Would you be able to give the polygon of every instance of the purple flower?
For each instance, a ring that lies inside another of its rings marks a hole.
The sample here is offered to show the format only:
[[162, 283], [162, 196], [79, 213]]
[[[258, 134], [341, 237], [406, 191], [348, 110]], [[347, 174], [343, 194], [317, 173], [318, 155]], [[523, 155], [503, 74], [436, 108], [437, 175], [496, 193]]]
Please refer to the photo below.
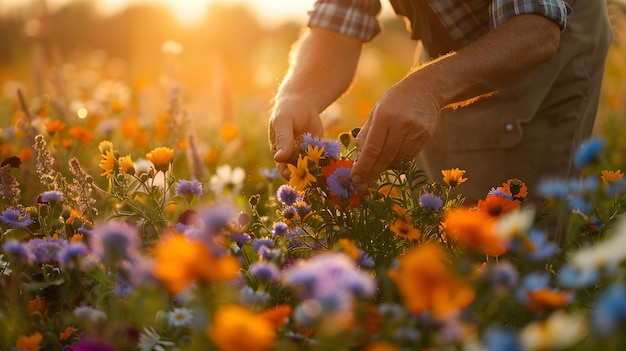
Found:
[[238, 244], [242, 245], [251, 241], [251, 237], [249, 234], [245, 233], [232, 233], [230, 238]]
[[115, 347], [112, 346], [103, 341], [93, 340], [88, 338], [84, 338], [79, 341], [75, 344], [66, 349], [66, 351], [117, 351]]
[[47, 191], [40, 194], [40, 201], [44, 203], [55, 202], [59, 203], [63, 202], [63, 195], [61, 192], [57, 191]]
[[26, 245], [33, 254], [34, 256], [34, 261], [38, 263], [54, 263], [58, 262], [59, 258], [59, 252], [69, 243], [65, 240], [59, 240], [45, 239], [35, 238], [27, 242]]
[[270, 300], [271, 296], [267, 292], [263, 291], [255, 291], [250, 287], [246, 285], [239, 290], [239, 300], [242, 304], [247, 306], [260, 305], [264, 305]]
[[273, 240], [269, 238], [259, 238], [253, 240], [252, 243], [253, 248], [258, 252], [261, 247], [264, 246], [268, 248], [273, 248], [275, 244]]
[[201, 183], [197, 179], [189, 180], [185, 180], [181, 179], [176, 183], [175, 194], [184, 196], [190, 198], [194, 196], [200, 197], [203, 193], [203, 187]]
[[308, 150], [308, 146], [310, 146], [313, 148], [317, 147], [320, 149], [325, 148], [325, 143], [319, 138], [315, 137], [310, 133], [306, 133], [304, 134], [303, 135], [303, 141], [300, 145], [301, 150], [306, 152]]
[[140, 242], [139, 235], [135, 227], [124, 222], [116, 221], [109, 221], [95, 228], [91, 235], [90, 242], [93, 251], [96, 256], [100, 258], [101, 262], [109, 265], [113, 265], [120, 261], [125, 261], [132, 262], [138, 259]]
[[62, 248], [58, 253], [58, 258], [59, 262], [62, 267], [71, 268], [77, 268], [77, 264], [82, 258], [86, 256], [88, 252], [88, 248], [84, 243], [80, 242], [70, 243]]
[[280, 174], [277, 168], [275, 167], [270, 169], [265, 167], [261, 167], [260, 169], [259, 167], [259, 172], [266, 180], [270, 181], [274, 180], [278, 178]]
[[286, 184], [280, 186], [277, 190], [277, 198], [283, 205], [287, 206], [291, 206], [295, 204], [295, 203], [301, 199], [296, 189], [291, 186]]
[[501, 188], [497, 187], [499, 188], [492, 187], [488, 193], [489, 196], [500, 196], [504, 198], [505, 199], [512, 199], [512, 195]]
[[287, 206], [289, 207], [285, 207], [282, 212], [282, 216], [286, 219], [292, 219], [297, 213], [296, 207], [292, 206]]
[[272, 235], [281, 237], [283, 236], [288, 232], [289, 228], [287, 224], [281, 221], [274, 223], [272, 229]]
[[2, 251], [9, 256], [30, 264], [34, 259], [34, 255], [27, 246], [14, 239], [9, 239], [4, 243], [2, 247]]
[[573, 157], [574, 165], [579, 169], [583, 169], [588, 165], [594, 162], [599, 158], [602, 151], [605, 145], [605, 140], [601, 138], [597, 137], [593, 137], [586, 140], [582, 142], [575, 152]]
[[304, 218], [305, 216], [311, 212], [311, 206], [310, 206], [303, 202], [300, 202], [295, 206], [296, 212], [300, 217], [300, 218]]
[[323, 156], [330, 158], [335, 159], [335, 160], [339, 158], [341, 150], [341, 145], [340, 141], [336, 140], [329, 140], [324, 143], [324, 149]]
[[266, 261], [257, 261], [250, 265], [248, 270], [252, 275], [261, 280], [269, 282], [276, 282], [279, 280], [280, 274], [279, 268], [274, 263]]
[[33, 222], [29, 214], [26, 213], [22, 214], [20, 210], [15, 208], [9, 208], [1, 213], [0, 219], [4, 222], [16, 228], [26, 227], [32, 224]]
[[507, 261], [502, 261], [496, 264], [490, 264], [486, 266], [484, 270], [481, 271], [480, 278], [488, 284], [493, 290], [497, 291], [501, 290], [510, 291], [517, 285], [519, 277], [519, 273], [514, 265]]
[[328, 186], [330, 191], [334, 194], [344, 199], [350, 198], [357, 190], [357, 185], [351, 180], [350, 175], [351, 169], [344, 167], [338, 167], [327, 179]]
[[438, 196], [432, 193], [425, 193], [420, 196], [419, 201], [420, 206], [424, 209], [428, 211], [439, 211], [443, 206], [443, 200]]

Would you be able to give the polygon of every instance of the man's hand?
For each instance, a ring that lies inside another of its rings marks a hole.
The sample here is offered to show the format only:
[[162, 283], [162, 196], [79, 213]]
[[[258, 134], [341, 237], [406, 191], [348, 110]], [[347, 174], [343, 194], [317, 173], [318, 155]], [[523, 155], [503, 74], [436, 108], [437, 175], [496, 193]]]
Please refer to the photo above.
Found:
[[274, 102], [274, 106], [271, 113], [269, 123], [269, 135], [270, 149], [277, 167], [282, 176], [288, 179], [290, 175], [289, 170], [286, 164], [292, 154], [295, 145], [294, 137], [306, 133], [310, 133], [314, 136], [319, 137], [323, 136], [323, 125], [316, 109], [306, 99], [299, 97], [279, 97]]
[[430, 140], [434, 131], [440, 107], [438, 98], [431, 89], [421, 89], [413, 83], [415, 76], [410, 79], [406, 78], [388, 90], [379, 100], [370, 113], [368, 119], [356, 138], [356, 144], [361, 153], [352, 170], [352, 178], [355, 182], [365, 186], [375, 181], [382, 172], [390, 166], [405, 161], [414, 159]]

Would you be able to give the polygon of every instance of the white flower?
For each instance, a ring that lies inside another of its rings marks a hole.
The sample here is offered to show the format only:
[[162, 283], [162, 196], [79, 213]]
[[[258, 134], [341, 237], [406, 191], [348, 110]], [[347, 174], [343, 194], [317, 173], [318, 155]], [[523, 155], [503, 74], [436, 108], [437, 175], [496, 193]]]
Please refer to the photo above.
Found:
[[581, 270], [588, 269], [600, 269], [606, 267], [612, 267], [618, 265], [626, 259], [626, 216], [615, 226], [612, 234], [609, 238], [602, 241], [589, 248], [581, 250], [574, 254], [571, 263], [572, 266]]
[[162, 340], [160, 335], [151, 327], [144, 327], [144, 333], [141, 333], [138, 346], [141, 351], [165, 351], [167, 347], [176, 346], [172, 341]]
[[531, 351], [536, 350], [555, 350], [566, 349], [585, 338], [588, 332], [586, 321], [584, 313], [580, 312], [568, 314], [562, 310], [558, 310], [545, 320], [531, 323], [527, 325], [520, 331], [519, 338], [523, 349]]
[[183, 327], [187, 325], [191, 324], [193, 318], [192, 311], [186, 308], [175, 308], [171, 311], [167, 313], [167, 321], [169, 326], [179, 327]]
[[244, 169], [240, 167], [233, 168], [227, 164], [218, 167], [216, 170], [216, 174], [211, 177], [210, 182], [211, 189], [217, 193], [227, 192], [231, 194], [236, 194], [240, 192], [243, 186], [243, 181], [245, 180], [246, 174]]
[[512, 211], [501, 216], [494, 225], [496, 235], [505, 240], [509, 240], [517, 236], [526, 234], [532, 227], [535, 215], [535, 210], [531, 207], [525, 208], [516, 211]]

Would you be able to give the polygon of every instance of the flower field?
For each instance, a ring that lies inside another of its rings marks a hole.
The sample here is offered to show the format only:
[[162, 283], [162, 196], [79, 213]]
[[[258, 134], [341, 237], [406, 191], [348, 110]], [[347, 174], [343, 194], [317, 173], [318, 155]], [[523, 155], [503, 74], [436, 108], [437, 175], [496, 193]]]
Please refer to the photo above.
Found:
[[[197, 64], [184, 59], [186, 47], [175, 41], [163, 42], [157, 60], [140, 56], [146, 65], [158, 67], [149, 73], [120, 74], [121, 67], [137, 67], [99, 51], [59, 59], [45, 50], [46, 38], [33, 36], [28, 56], [29, 68], [13, 62], [15, 70], [0, 69], [4, 93], [0, 101], [0, 332], [0, 350], [142, 351], [181, 350], [267, 351], [314, 350], [487, 350], [622, 350], [626, 348], [626, 208], [625, 73], [626, 31], [615, 9], [615, 42], [609, 57], [595, 136], [579, 145], [572, 161], [582, 176], [570, 179], [547, 179], [536, 189], [528, 189], [523, 179], [511, 178], [493, 186], [478, 203], [466, 203], [461, 192], [473, 176], [460, 169], [444, 169], [439, 178], [430, 179], [411, 161], [386, 170], [369, 189], [358, 189], [348, 176], [358, 153], [353, 141], [376, 89], [367, 92], [371, 77], [363, 71], [350, 96], [323, 116], [329, 134], [323, 138], [301, 135], [290, 163], [291, 179], [282, 179], [273, 165], [266, 139], [266, 105], [275, 87], [267, 77], [279, 76], [284, 66], [278, 65], [251, 80], [238, 71], [251, 65], [217, 54], [210, 56], [211, 89], [185, 68]], [[271, 35], [267, 56], [287, 55], [288, 42]], [[545, 226], [549, 216], [565, 217], [564, 236]], [[546, 196], [546, 209], [532, 208], [525, 200], [530, 192]], [[382, 62], [389, 60], [375, 44], [368, 54]], [[37, 77], [32, 84], [19, 81], [21, 75]], [[396, 72], [380, 72], [391, 82]], [[336, 118], [355, 110], [354, 117]]]

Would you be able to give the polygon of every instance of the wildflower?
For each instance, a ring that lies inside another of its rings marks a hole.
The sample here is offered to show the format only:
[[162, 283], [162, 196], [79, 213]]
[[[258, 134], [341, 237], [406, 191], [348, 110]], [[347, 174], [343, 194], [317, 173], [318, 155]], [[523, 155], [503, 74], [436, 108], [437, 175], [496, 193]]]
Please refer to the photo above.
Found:
[[100, 258], [101, 262], [108, 265], [113, 265], [121, 261], [133, 262], [138, 259], [140, 242], [139, 234], [135, 227], [124, 222], [111, 220], [96, 227], [90, 237], [90, 244], [95, 255]]
[[418, 315], [430, 311], [435, 317], [440, 318], [455, 314], [470, 305], [475, 296], [474, 290], [453, 273], [448, 267], [444, 253], [441, 248], [433, 244], [425, 244], [414, 248], [399, 258], [399, 265], [388, 272], [389, 276], [394, 282], [409, 311]]
[[440, 210], [443, 206], [443, 200], [438, 196], [434, 194], [430, 193], [423, 193], [419, 198], [419, 203], [422, 208], [428, 211], [433, 211], [435, 212]]
[[71, 347], [71, 351], [95, 351], [93, 350], [102, 351], [116, 351], [116, 348], [109, 344], [103, 341], [95, 340], [91, 339], [87, 337], [82, 337], [79, 341]]
[[512, 196], [508, 194], [500, 194], [494, 193], [489, 195], [484, 199], [478, 200], [478, 208], [492, 217], [498, 217], [506, 213], [520, 209], [520, 202], [513, 200]]
[[262, 238], [254, 239], [252, 243], [253, 248], [257, 251], [263, 246], [270, 248], [273, 248], [275, 244], [273, 240], [271, 238], [263, 237]]
[[446, 170], [442, 170], [441, 172], [443, 176], [443, 179], [444, 183], [453, 188], [467, 181], [467, 178], [463, 178], [463, 174], [464, 175], [466, 171], [465, 170], [461, 170], [458, 168], [454, 168], [452, 169]]
[[231, 236], [231, 240], [232, 240], [238, 244], [241, 245], [243, 245], [251, 241], [252, 240], [250, 235], [247, 233], [232, 233]]
[[610, 285], [598, 298], [591, 312], [591, 326], [594, 334], [604, 337], [610, 336], [623, 325], [623, 322], [626, 321], [626, 288], [622, 282], [615, 282]]
[[404, 217], [397, 219], [394, 223], [390, 225], [390, 230], [399, 236], [409, 240], [416, 240], [420, 238], [421, 234], [420, 230], [414, 227], [412, 221], [412, 219], [409, 215], [408, 217]]
[[600, 155], [605, 145], [605, 140], [601, 138], [596, 137], [592, 137], [582, 142], [577, 149], [574, 154], [573, 159], [574, 164], [580, 171], [592, 163], [596, 162]]
[[52, 119], [54, 120], [51, 120], [47, 123], [45, 125], [46, 132], [50, 135], [53, 135], [58, 132], [62, 131], [67, 127], [67, 123], [61, 121], [57, 119]]
[[519, 333], [519, 340], [523, 350], [535, 351], [544, 350], [561, 350], [569, 348], [585, 338], [588, 332], [585, 315], [581, 312], [568, 313], [562, 310], [557, 310], [550, 315], [547, 319], [535, 322], [531, 322], [522, 328]]
[[484, 281], [499, 295], [508, 294], [517, 285], [519, 278], [519, 274], [515, 266], [508, 261], [501, 261], [495, 264], [488, 264], [479, 272], [479, 278]]
[[573, 289], [585, 287], [590, 287], [598, 281], [600, 277], [599, 272], [595, 269], [591, 268], [585, 269], [576, 269], [569, 265], [564, 265], [559, 271], [557, 275], [557, 280], [559, 285], [563, 287]]
[[80, 126], [74, 126], [69, 129], [69, 134], [75, 138], [80, 142], [85, 145], [89, 145], [92, 141], [94, 137], [92, 133], [89, 130], [84, 127]]
[[281, 175], [276, 167], [272, 168], [262, 167], [260, 168], [259, 169], [259, 173], [267, 180], [271, 182], [272, 181], [276, 179]]
[[259, 313], [258, 315], [272, 324], [275, 330], [279, 329], [279, 328], [287, 323], [288, 318], [291, 314], [293, 310], [291, 306], [287, 304], [281, 304], [269, 309], [265, 310]]
[[208, 282], [214, 282], [231, 280], [237, 277], [240, 265], [236, 258], [230, 256], [216, 257], [210, 252], [206, 246], [201, 243], [192, 241], [180, 235], [172, 235], [165, 238], [159, 243], [155, 249], [156, 264], [153, 272], [156, 277], [160, 279], [173, 294], [177, 294], [181, 292], [196, 280]]
[[328, 187], [330, 191], [330, 200], [331, 204], [339, 205], [343, 207], [348, 206], [354, 206], [359, 204], [360, 200], [356, 184], [350, 179], [350, 174], [354, 161], [350, 160], [334, 160], [333, 158], [328, 166], [323, 167], [321, 171], [326, 178]]
[[77, 332], [77, 329], [76, 328], [72, 326], [68, 326], [60, 333], [59, 338], [60, 341], [63, 342], [67, 341], [72, 335]]
[[58, 254], [67, 244], [67, 240], [60, 240], [48, 238], [35, 238], [28, 241], [26, 245], [29, 251], [33, 253], [34, 257], [34, 261], [38, 263], [56, 263], [58, 260]]
[[526, 184], [519, 179], [513, 178], [502, 184], [502, 188], [510, 194], [512, 195], [513, 199], [521, 201], [525, 200], [528, 195], [528, 190]]
[[48, 203], [52, 202], [61, 203], [63, 202], [63, 195], [61, 192], [57, 191], [48, 191], [41, 193], [39, 196], [39, 200], [44, 203]]
[[126, 174], [133, 175], [135, 174], [135, 171], [134, 164], [130, 155], [125, 155], [127, 156], [123, 156], [119, 157], [118, 161], [119, 165], [119, 171]]
[[32, 316], [33, 314], [37, 313], [42, 317], [40, 318], [45, 318], [47, 315], [49, 307], [49, 305], [46, 301], [42, 300], [40, 296], [36, 294], [35, 298], [34, 298], [29, 301], [28, 300], [27, 312], [28, 316]]
[[602, 170], [601, 173], [601, 180], [605, 183], [615, 183], [623, 179], [624, 174], [620, 172], [622, 171], [620, 170], [614, 171]]
[[277, 190], [277, 198], [283, 205], [288, 206], [292, 206], [295, 202], [300, 200], [300, 196], [295, 188], [288, 184], [285, 184], [280, 186]]
[[0, 216], [0, 218], [3, 222], [12, 226], [16, 228], [26, 227], [32, 224], [33, 222], [30, 216], [27, 212], [23, 213], [17, 208], [9, 208], [4, 210]]
[[542, 179], [537, 188], [538, 193], [543, 196], [546, 197], [558, 199], [562, 199], [566, 198], [569, 194], [569, 190], [567, 182], [563, 180], [557, 179]]
[[154, 165], [156, 172], [161, 171], [165, 173], [169, 170], [170, 165], [173, 161], [173, 149], [166, 147], [158, 147], [146, 154], [146, 158]]
[[263, 306], [267, 304], [271, 297], [268, 292], [264, 291], [255, 291], [249, 286], [245, 285], [239, 290], [238, 294], [238, 298], [239, 302], [246, 306], [251, 306], [249, 307], [258, 306]]
[[337, 140], [326, 140], [323, 145], [324, 151], [323, 156], [327, 158], [335, 159], [335, 160], [339, 159], [340, 154], [341, 150], [341, 143]]
[[56, 173], [53, 168], [55, 161], [47, 147], [47, 143], [42, 135], [37, 135], [35, 138], [34, 148], [37, 154], [36, 157], [36, 171], [40, 179], [40, 182], [44, 185], [48, 185]]
[[509, 350], [513, 351], [521, 349], [519, 345], [518, 338], [516, 332], [512, 328], [508, 328], [492, 326], [485, 331], [484, 339], [486, 350]]
[[144, 327], [144, 331], [140, 335], [138, 346], [140, 351], [165, 350], [164, 346], [165, 347], [171, 347], [176, 346], [174, 342], [163, 339], [152, 327]]
[[104, 312], [98, 309], [94, 308], [90, 306], [80, 306], [82, 307], [77, 307], [73, 310], [73, 314], [75, 318], [77, 318], [80, 322], [85, 323], [96, 325], [106, 320], [108, 316]]
[[496, 219], [494, 228], [495, 234], [500, 238], [506, 241], [525, 235], [531, 228], [533, 224], [535, 215], [534, 209], [530, 208], [525, 208], [518, 211], [512, 211], [504, 214]]
[[0, 166], [0, 198], [5, 200], [8, 203], [18, 203], [20, 199], [21, 195], [21, 191], [19, 182], [16, 179], [11, 173], [12, 166], [8, 163]]
[[325, 144], [324, 143], [320, 138], [316, 137], [315, 137], [310, 133], [306, 133], [302, 135], [303, 140], [300, 145], [300, 149], [305, 152], [308, 150], [309, 146], [313, 148], [317, 147], [320, 150], [325, 148]]
[[265, 351], [269, 350], [274, 346], [276, 337], [273, 324], [266, 319], [258, 315], [243, 307], [235, 305], [226, 305], [220, 307], [215, 314], [213, 322], [207, 329], [207, 335], [217, 346], [222, 351], [237, 351], [241, 350], [256, 351]]
[[225, 142], [229, 142], [233, 140], [237, 137], [239, 133], [239, 129], [237, 125], [236, 124], [231, 122], [232, 123], [224, 123], [220, 129], [219, 134], [221, 139], [225, 141]]
[[487, 214], [483, 211], [477, 211], [462, 207], [453, 209], [447, 212], [443, 224], [444, 230], [448, 237], [459, 243], [461, 246], [479, 251], [491, 256], [498, 256], [504, 253], [506, 249], [503, 242], [496, 235], [493, 229], [495, 219]]
[[265, 261], [256, 261], [250, 265], [248, 271], [255, 277], [262, 281], [271, 282], [276, 282], [279, 280], [280, 274], [279, 268], [274, 263]]
[[194, 195], [200, 197], [203, 193], [203, 188], [201, 183], [197, 179], [189, 180], [185, 180], [181, 179], [176, 183], [175, 194], [183, 196], [190, 202]]
[[302, 191], [316, 181], [316, 177], [310, 173], [308, 162], [308, 157], [300, 155], [296, 166], [289, 164], [287, 165], [291, 173], [290, 175], [289, 184], [293, 187], [298, 191]]
[[275, 236], [281, 237], [285, 235], [289, 229], [288, 225], [285, 223], [281, 221], [277, 222], [275, 222], [272, 227], [272, 234]]
[[88, 248], [84, 243], [80, 242], [73, 242], [69, 244], [64, 246], [58, 253], [58, 259], [61, 266], [67, 268], [77, 268], [77, 263], [88, 254]]
[[528, 259], [533, 262], [544, 261], [555, 254], [559, 251], [558, 245], [556, 243], [547, 241], [547, 236], [545, 232], [538, 229], [532, 229], [528, 235], [528, 245], [525, 245], [526, 250], [525, 254]]
[[99, 167], [105, 171], [99, 175], [103, 176], [106, 176], [107, 179], [110, 179], [113, 175], [116, 165], [116, 161], [115, 156], [112, 151], [107, 151], [103, 154], [101, 154], [101, 159], [99, 163]]
[[246, 176], [245, 170], [240, 167], [232, 167], [227, 164], [217, 167], [216, 174], [211, 177], [210, 182], [212, 188], [216, 193], [220, 193], [225, 190], [232, 194], [236, 194], [240, 192], [243, 186], [244, 181]]
[[8, 239], [2, 246], [2, 251], [8, 256], [27, 263], [32, 263], [34, 259], [34, 255], [27, 246], [14, 239]]
[[41, 345], [40, 344], [43, 339], [43, 335], [38, 332], [27, 336], [23, 335], [18, 337], [15, 344], [17, 351], [39, 351]]
[[190, 309], [182, 307], [183, 308], [175, 308], [167, 313], [167, 322], [169, 326], [178, 327], [183, 327], [187, 326], [191, 324], [193, 319], [192, 311]]
[[308, 145], [307, 147], [306, 154], [307, 157], [316, 164], [319, 164], [319, 162], [323, 157], [324, 147]]

